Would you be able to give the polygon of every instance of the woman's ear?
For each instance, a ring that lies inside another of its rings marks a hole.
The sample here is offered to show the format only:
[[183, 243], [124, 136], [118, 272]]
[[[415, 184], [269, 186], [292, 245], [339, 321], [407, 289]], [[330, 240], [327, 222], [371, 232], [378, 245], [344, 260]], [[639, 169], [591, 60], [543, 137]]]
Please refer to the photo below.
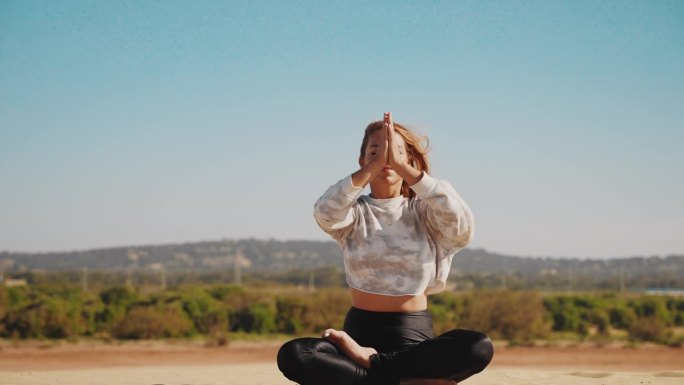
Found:
[[360, 156], [358, 161], [360, 166], [360, 167], [364, 167], [365, 163], [365, 159], [364, 156]]

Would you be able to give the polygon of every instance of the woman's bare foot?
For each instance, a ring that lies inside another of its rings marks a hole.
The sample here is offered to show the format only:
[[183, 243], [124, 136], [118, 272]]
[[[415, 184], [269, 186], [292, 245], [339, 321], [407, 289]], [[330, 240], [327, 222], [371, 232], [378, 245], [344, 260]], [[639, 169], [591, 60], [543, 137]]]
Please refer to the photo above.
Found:
[[370, 356], [378, 352], [373, 348], [361, 346], [344, 331], [338, 331], [334, 329], [328, 329], [323, 333], [323, 337], [329, 340], [339, 348], [353, 361], [366, 368], [370, 368]]
[[458, 385], [456, 381], [447, 379], [442, 379], [420, 378], [402, 378], [400, 381], [400, 385]]

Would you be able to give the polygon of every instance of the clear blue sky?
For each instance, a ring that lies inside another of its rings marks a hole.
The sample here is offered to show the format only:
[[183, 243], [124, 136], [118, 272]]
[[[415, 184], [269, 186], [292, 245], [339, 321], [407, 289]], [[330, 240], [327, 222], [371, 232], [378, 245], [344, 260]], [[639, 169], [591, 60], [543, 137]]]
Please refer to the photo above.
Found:
[[684, 1], [519, 1], [331, 2], [153, 1], [80, 2], [0, 1], [0, 251], [47, 251], [237, 238], [326, 239], [312, 219], [312, 205], [326, 187], [355, 170], [363, 127], [386, 111], [431, 138], [433, 175], [450, 181], [470, 204], [476, 216], [475, 247], [516, 255], [598, 257], [684, 253]]

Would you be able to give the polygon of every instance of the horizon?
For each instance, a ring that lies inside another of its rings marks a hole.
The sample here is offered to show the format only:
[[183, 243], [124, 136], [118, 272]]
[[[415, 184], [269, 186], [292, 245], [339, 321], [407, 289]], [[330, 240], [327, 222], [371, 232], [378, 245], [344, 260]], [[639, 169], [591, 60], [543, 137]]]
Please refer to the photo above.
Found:
[[[190, 244], [232, 242], [250, 241], [265, 242], [304, 242], [337, 243], [332, 239], [286, 239], [268, 238], [246, 237], [247, 238], [231, 239], [227, 238], [221, 239], [207, 239], [188, 241], [129, 245], [109, 246], [90, 248], [63, 250], [27, 251], [5, 250], [0, 249], [0, 254], [61, 254], [87, 252], [102, 250], [121, 249], [132, 249], [187, 245]], [[489, 249], [485, 247], [479, 247], [465, 246], [459, 253], [463, 250], [482, 251], [488, 254], [492, 254], [506, 257], [519, 258], [544, 259], [592, 260], [590, 261], [605, 260], [612, 260], [638, 258], [655, 258], [684, 257], [684, 253], [656, 254], [630, 255], [603, 257], [569, 256], [543, 255], [517, 255]]]
[[397, 121], [430, 137], [432, 175], [450, 182], [469, 205], [475, 215], [475, 236], [470, 248], [487, 248], [506, 255], [540, 255], [597, 259], [628, 255], [676, 255], [684, 253], [684, 177], [684, 129], [684, 1], [621, 1], [589, 2], [460, 2], [421, 4], [409, 2], [345, 2], [341, 4], [260, 2], [199, 3], [122, 1], [113, 3], [48, 2], [0, 2], [0, 250], [37, 250], [94, 249], [109, 245], [173, 243], [184, 240], [233, 238], [328, 239], [311, 218], [313, 204], [326, 188], [357, 169], [358, 148], [365, 126], [390, 110]]

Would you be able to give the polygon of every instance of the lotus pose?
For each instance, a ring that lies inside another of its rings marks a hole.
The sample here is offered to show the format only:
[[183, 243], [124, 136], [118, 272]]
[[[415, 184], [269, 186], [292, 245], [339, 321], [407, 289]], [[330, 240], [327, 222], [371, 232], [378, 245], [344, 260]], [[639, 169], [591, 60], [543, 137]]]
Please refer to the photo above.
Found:
[[[493, 347], [488, 337], [476, 331], [455, 329], [434, 338], [431, 315], [427, 309], [427, 295], [443, 291], [454, 254], [470, 242], [473, 232], [473, 219], [470, 209], [449, 183], [431, 177], [426, 150], [419, 137], [401, 125], [392, 122], [391, 114], [385, 113], [384, 120], [370, 123], [365, 131], [359, 158], [360, 169], [331, 186], [315, 204], [314, 216], [320, 227], [337, 241], [343, 253], [347, 282], [350, 288], [352, 305], [345, 318], [343, 330], [326, 329], [321, 338], [298, 338], [284, 344], [278, 354], [278, 366], [287, 378], [302, 385], [344, 385], [453, 384], [483, 370], [493, 358]], [[361, 195], [364, 187], [370, 183], [370, 195]]]

